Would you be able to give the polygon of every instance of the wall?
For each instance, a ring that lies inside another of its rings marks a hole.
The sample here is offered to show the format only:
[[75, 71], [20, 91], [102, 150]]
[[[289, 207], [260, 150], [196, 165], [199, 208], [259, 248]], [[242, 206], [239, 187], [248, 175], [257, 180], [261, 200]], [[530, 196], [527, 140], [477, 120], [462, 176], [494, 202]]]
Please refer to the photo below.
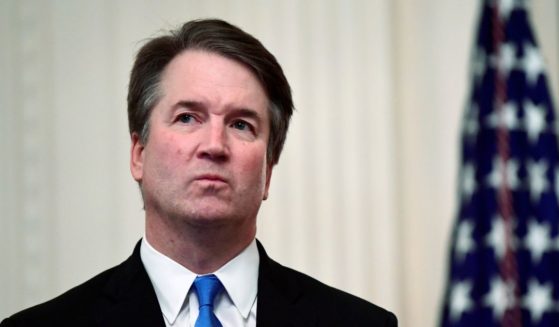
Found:
[[[264, 203], [259, 219], [258, 237], [276, 260], [395, 311], [403, 325], [434, 326], [446, 274], [447, 244], [456, 206], [455, 195], [458, 160], [458, 131], [468, 85], [468, 64], [477, 12], [476, 2], [435, 0], [318, 1], [266, 1], [262, 0], [224, 1], [52, 1], [8, 0], [0, 2], [0, 143], [0, 295], [0, 318], [33, 304], [46, 300], [123, 260], [143, 233], [143, 215], [139, 194], [128, 170], [129, 143], [125, 109], [127, 80], [134, 54], [145, 38], [192, 18], [215, 16], [227, 19], [257, 36], [278, 57], [292, 85], [297, 108], [284, 153], [274, 173], [270, 199]], [[554, 0], [534, 1], [533, 19], [552, 75], [553, 90], [557, 97], [559, 9]]]

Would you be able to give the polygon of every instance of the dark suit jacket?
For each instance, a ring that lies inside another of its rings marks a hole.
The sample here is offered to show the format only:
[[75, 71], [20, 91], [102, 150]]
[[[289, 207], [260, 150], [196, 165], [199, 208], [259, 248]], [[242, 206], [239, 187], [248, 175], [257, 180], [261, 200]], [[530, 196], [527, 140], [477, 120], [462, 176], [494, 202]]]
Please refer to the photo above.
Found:
[[[124, 262], [96, 276], [88, 281], [49, 301], [22, 311], [2, 321], [0, 327], [19, 326], [136, 326], [165, 327], [164, 319], [154, 290], [140, 257], [140, 247], [138, 242], [132, 255]], [[258, 287], [257, 326], [397, 326], [396, 317], [391, 313], [371, 303], [321, 283], [310, 277], [281, 265], [269, 258], [261, 244], [258, 242], [260, 261]]]

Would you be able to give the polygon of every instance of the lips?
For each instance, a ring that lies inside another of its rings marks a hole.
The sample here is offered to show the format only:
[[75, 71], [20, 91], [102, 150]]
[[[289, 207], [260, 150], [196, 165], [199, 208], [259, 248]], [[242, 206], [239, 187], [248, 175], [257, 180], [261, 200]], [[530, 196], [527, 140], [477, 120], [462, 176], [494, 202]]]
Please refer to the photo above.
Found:
[[227, 179], [224, 177], [220, 175], [216, 174], [203, 174], [198, 176], [194, 179], [197, 181], [201, 181], [220, 182], [227, 183]]

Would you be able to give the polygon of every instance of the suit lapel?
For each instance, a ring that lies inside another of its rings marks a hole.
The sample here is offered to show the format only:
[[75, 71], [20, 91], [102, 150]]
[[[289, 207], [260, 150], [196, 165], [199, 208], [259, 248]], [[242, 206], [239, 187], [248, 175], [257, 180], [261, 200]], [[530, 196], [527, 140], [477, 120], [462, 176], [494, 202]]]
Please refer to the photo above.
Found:
[[95, 318], [99, 326], [159, 326], [164, 327], [165, 324], [155, 292], [140, 257], [140, 242], [138, 242], [133, 253], [129, 258], [116, 268], [115, 272], [106, 285], [104, 289], [105, 297], [100, 301]]
[[287, 269], [268, 257], [261, 243], [257, 241], [260, 258], [258, 285], [257, 320], [257, 326], [316, 326], [316, 316], [305, 311], [304, 308], [297, 304], [303, 293], [296, 280], [289, 274]]

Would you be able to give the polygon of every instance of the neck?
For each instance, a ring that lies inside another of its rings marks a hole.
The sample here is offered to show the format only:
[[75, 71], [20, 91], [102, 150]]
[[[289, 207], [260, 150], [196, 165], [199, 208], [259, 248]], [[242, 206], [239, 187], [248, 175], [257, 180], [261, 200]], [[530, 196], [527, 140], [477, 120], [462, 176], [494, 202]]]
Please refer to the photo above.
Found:
[[217, 225], [193, 225], [183, 222], [178, 227], [173, 224], [166, 224], [160, 219], [151, 219], [146, 216], [146, 237], [148, 241], [155, 249], [197, 274], [205, 274], [214, 272], [220, 268], [240, 253], [251, 243], [255, 236], [256, 230], [255, 223], [251, 226], [245, 226], [221, 224]]

